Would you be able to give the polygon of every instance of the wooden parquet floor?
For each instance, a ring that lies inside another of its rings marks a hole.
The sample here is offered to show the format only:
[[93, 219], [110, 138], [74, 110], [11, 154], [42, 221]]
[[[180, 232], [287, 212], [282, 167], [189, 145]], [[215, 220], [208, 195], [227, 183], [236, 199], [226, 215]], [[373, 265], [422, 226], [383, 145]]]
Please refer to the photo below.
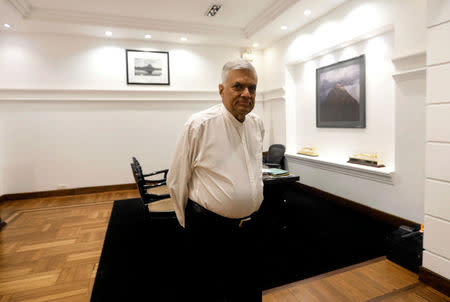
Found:
[[[106, 230], [114, 200], [138, 197], [138, 193], [132, 190], [70, 196], [10, 201], [0, 203], [0, 213], [8, 225], [0, 230], [0, 302], [14, 302], [69, 301], [89, 302]], [[367, 301], [371, 302], [404, 301], [412, 302], [427, 301], [450, 301], [448, 297], [419, 282], [416, 275], [385, 259], [381, 259], [312, 278], [278, 288], [264, 291], [263, 302], [318, 301]]]
[[0, 204], [1, 213], [7, 224], [0, 232], [0, 302], [30, 301], [74, 301], [85, 302], [89, 301], [102, 248], [107, 225], [114, 200], [138, 197], [137, 191], [131, 190], [72, 196], [33, 199], [4, 202]]

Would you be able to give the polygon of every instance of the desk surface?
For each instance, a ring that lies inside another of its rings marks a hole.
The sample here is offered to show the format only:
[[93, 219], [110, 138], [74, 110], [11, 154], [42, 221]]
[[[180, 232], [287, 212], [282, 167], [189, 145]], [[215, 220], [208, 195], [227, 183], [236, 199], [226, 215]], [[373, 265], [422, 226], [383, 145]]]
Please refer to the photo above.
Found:
[[264, 185], [278, 184], [291, 183], [298, 181], [300, 180], [299, 176], [298, 176], [290, 174], [289, 175], [283, 176], [277, 176], [263, 175], [263, 181]]

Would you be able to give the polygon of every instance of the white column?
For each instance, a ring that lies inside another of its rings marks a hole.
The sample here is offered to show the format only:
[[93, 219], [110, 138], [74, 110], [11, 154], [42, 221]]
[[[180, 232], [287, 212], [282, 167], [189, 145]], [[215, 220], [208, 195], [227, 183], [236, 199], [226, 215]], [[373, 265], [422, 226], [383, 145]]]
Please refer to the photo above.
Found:
[[425, 169], [426, 173], [425, 184], [425, 219], [423, 266], [428, 269], [450, 280], [450, 89], [449, 85], [450, 73], [450, 0], [428, 0], [427, 60], [427, 92], [426, 115], [426, 148]]

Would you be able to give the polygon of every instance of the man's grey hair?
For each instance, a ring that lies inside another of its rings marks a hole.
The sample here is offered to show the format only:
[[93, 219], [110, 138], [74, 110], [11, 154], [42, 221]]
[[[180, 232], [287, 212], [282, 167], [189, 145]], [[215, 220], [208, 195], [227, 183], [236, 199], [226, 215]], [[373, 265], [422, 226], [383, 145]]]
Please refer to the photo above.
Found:
[[249, 62], [243, 59], [237, 59], [226, 63], [223, 67], [221, 76], [222, 78], [222, 85], [226, 82], [229, 72], [233, 70], [248, 70], [254, 73], [254, 74], [257, 80], [257, 73], [253, 65]]

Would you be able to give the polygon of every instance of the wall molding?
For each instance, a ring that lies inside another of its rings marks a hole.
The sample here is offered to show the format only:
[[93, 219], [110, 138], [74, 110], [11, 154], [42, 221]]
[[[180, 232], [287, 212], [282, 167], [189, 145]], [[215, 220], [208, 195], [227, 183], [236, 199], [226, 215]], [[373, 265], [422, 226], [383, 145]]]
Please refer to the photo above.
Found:
[[419, 76], [426, 76], [426, 69], [425, 67], [423, 68], [414, 69], [402, 72], [396, 73], [392, 75], [395, 80], [405, 80], [415, 78]]
[[[96, 102], [128, 102], [132, 101], [139, 102], [185, 102], [208, 103], [214, 103], [219, 102], [221, 98], [217, 90], [170, 90], [166, 89], [150, 90], [128, 90], [124, 89], [120, 90], [71, 89], [0, 89], [0, 102]], [[284, 88], [277, 88], [257, 93], [256, 102], [285, 101], [285, 92]]]
[[243, 30], [244, 35], [248, 38], [253, 35], [264, 27], [271, 22], [285, 11], [297, 2], [296, 0], [279, 0], [277, 1], [272, 1], [271, 5], [265, 9], [264, 9], [262, 13], [258, 15], [247, 24]]
[[27, 1], [25, 0], [9, 0], [10, 4], [14, 7], [23, 18], [27, 18], [30, 14], [31, 10], [31, 8]]
[[285, 101], [285, 90], [282, 86], [281, 88], [277, 88], [268, 90], [261, 93], [262, 98], [263, 102], [283, 101]]
[[420, 51], [404, 55], [391, 58], [397, 72], [392, 75], [395, 80], [405, 80], [415, 78], [419, 76], [426, 76], [426, 51]]
[[97, 14], [87, 12], [83, 12], [55, 9], [32, 7], [27, 0], [8, 0], [24, 19], [43, 21], [54, 21], [64, 23], [80, 24], [103, 25], [108, 27], [115, 26], [138, 29], [144, 29], [146, 30], [150, 28], [154, 31], [171, 32], [175, 32], [209, 34], [220, 34], [233, 35], [240, 38], [245, 36], [242, 29], [238, 27], [216, 25], [212, 24], [205, 24], [182, 22], [155, 19], [120, 16], [113, 15]]
[[345, 48], [349, 46], [363, 41], [368, 40], [379, 35], [394, 31], [394, 24], [390, 24], [376, 28], [358, 36], [354, 37], [350, 37], [336, 44], [331, 46], [314, 52], [297, 59], [292, 60], [286, 63], [286, 65], [294, 65], [306, 62], [316, 58], [320, 57], [337, 50]]
[[376, 168], [360, 165], [352, 164], [344, 162], [339, 162], [323, 159], [319, 157], [310, 157], [297, 154], [292, 154], [286, 153], [285, 155], [287, 160], [295, 163], [309, 166], [315, 168], [334, 172], [355, 177], [369, 180], [387, 184], [393, 185], [393, 181], [392, 176], [394, 172], [392, 168], [388, 167], [382, 168]]
[[97, 90], [75, 89], [0, 89], [0, 101], [26, 101], [30, 102], [51, 101], [71, 102], [69, 101], [104, 102], [139, 101], [140, 102], [158, 101], [173, 102], [179, 101], [188, 102], [215, 102], [221, 99], [217, 90], [124, 90]]

